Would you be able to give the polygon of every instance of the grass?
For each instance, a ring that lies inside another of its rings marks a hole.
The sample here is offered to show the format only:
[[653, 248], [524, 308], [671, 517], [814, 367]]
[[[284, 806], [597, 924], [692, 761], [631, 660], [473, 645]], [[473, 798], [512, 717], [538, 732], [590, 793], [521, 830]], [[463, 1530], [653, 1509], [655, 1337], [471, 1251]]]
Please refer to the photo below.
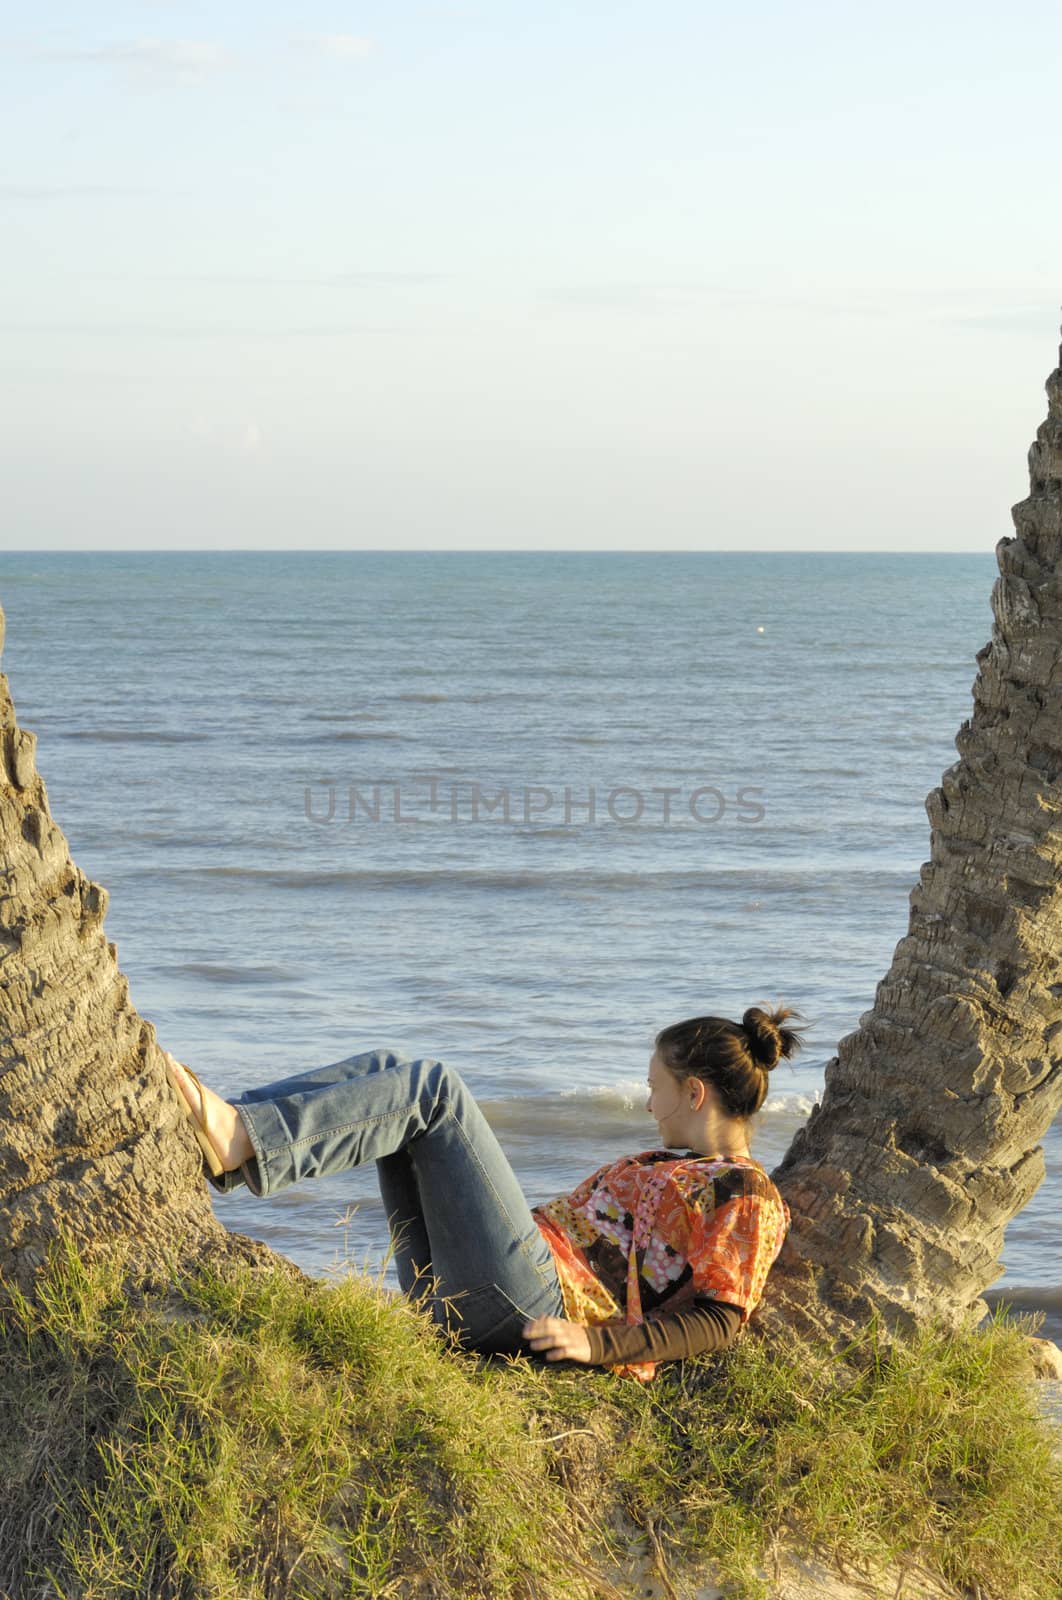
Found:
[[586, 1600], [612, 1592], [602, 1573], [622, 1562], [633, 1529], [676, 1574], [707, 1560], [737, 1598], [766, 1594], [763, 1571], [777, 1542], [860, 1565], [903, 1557], [993, 1600], [1055, 1600], [1062, 1591], [1062, 1476], [1031, 1394], [1022, 1328], [998, 1320], [963, 1338], [927, 1335], [886, 1352], [870, 1334], [843, 1357], [746, 1338], [727, 1353], [667, 1368], [647, 1387], [598, 1371], [479, 1361], [452, 1350], [418, 1313], [360, 1276], [309, 1285], [281, 1271], [220, 1277], [206, 1267], [180, 1279], [165, 1298], [132, 1303], [118, 1261], [88, 1267], [70, 1245], [61, 1246], [32, 1304], [8, 1287], [0, 1337], [0, 1595], [62, 1600], [310, 1600], [431, 1596], [433, 1600]]

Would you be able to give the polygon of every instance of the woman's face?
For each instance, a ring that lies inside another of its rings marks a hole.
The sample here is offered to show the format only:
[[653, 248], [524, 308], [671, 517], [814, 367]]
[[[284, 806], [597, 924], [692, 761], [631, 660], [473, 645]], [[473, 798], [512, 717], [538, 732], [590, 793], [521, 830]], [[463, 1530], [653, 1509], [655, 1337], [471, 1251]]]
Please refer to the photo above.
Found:
[[662, 1147], [668, 1148], [687, 1145], [687, 1130], [686, 1121], [690, 1108], [679, 1083], [655, 1051], [649, 1063], [647, 1111], [657, 1122]]

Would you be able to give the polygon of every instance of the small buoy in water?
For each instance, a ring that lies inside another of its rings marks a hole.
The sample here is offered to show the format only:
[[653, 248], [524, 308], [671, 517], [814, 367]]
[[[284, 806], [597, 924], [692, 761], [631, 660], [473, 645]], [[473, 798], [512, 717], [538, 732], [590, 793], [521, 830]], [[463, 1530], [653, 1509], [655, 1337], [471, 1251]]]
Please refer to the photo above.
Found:
[[765, 629], [763, 625], [759, 625], [756, 631], [760, 634], [765, 633]]

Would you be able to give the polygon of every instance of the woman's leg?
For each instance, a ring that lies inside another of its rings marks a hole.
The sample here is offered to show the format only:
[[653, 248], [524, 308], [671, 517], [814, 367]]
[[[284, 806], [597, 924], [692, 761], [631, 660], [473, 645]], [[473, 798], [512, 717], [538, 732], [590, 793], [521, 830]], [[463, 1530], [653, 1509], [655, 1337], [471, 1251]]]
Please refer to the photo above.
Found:
[[387, 1218], [393, 1258], [401, 1290], [411, 1299], [430, 1302], [435, 1290], [431, 1241], [422, 1206], [419, 1188], [409, 1152], [405, 1150], [376, 1160], [377, 1179]]
[[404, 1290], [429, 1299], [433, 1315], [476, 1349], [525, 1349], [519, 1329], [529, 1317], [562, 1314], [560, 1292], [552, 1259], [506, 1158], [467, 1087], [455, 1071], [433, 1058], [410, 1061], [392, 1052], [379, 1049], [247, 1092], [235, 1102], [256, 1156], [215, 1186], [231, 1187], [243, 1177], [257, 1194], [268, 1195], [308, 1176], [325, 1176], [375, 1159]]

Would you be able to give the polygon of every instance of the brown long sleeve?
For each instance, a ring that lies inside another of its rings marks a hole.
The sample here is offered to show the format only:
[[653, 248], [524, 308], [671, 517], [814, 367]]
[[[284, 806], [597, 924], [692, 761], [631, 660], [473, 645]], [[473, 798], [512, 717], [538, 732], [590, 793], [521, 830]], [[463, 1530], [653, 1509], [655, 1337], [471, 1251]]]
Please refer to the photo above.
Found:
[[638, 1324], [607, 1323], [587, 1327], [592, 1364], [608, 1365], [647, 1361], [657, 1362], [687, 1358], [704, 1352], [723, 1349], [731, 1343], [741, 1324], [741, 1309], [724, 1302], [697, 1300], [689, 1309]]

